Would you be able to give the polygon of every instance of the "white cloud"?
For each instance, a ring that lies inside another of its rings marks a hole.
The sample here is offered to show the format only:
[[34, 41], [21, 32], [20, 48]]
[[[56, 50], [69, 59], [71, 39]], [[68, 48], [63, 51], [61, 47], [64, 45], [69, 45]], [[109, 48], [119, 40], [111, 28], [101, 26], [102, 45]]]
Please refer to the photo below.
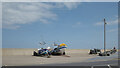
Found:
[[118, 15], [115, 15], [116, 18], [118, 18]]
[[108, 21], [108, 25], [117, 25], [118, 23], [118, 19], [112, 21]]
[[117, 29], [111, 29], [106, 32], [114, 32], [119, 30]]
[[94, 24], [95, 26], [99, 26], [103, 25], [103, 22], [98, 22]]
[[70, 10], [74, 8], [78, 8], [76, 7], [81, 3], [73, 2], [60, 2], [56, 3], [57, 6], [56, 7], [60, 8], [65, 6], [67, 8]]
[[76, 3], [59, 3], [63, 5], [64, 6], [60, 6], [59, 4], [59, 7], [56, 3], [55, 5], [51, 3], [28, 3], [30, 2], [26, 3], [25, 2], [23, 3], [3, 3], [3, 20], [2, 18], [3, 22], [3, 28], [14, 29], [19, 28], [21, 24], [28, 24], [33, 23], [37, 21], [45, 24], [48, 23], [53, 20], [56, 20], [57, 16], [58, 15], [53, 12], [52, 13], [52, 9], [56, 8], [60, 8], [67, 7], [68, 9], [72, 9], [77, 7], [79, 5]]
[[[49, 10], [53, 7], [52, 6], [47, 4], [41, 3], [4, 3], [3, 6], [3, 28], [13, 28], [11, 29], [15, 28], [19, 28], [20, 27], [19, 24], [27, 24], [32, 23], [36, 21], [40, 21], [39, 20], [43, 23], [47, 23], [45, 21], [46, 21], [48, 19], [54, 20], [52, 19], [55, 18], [56, 18], [56, 14], [53, 13]], [[44, 21], [42, 21], [43, 19], [46, 20]]]
[[[118, 23], [118, 19], [110, 21], [106, 21], [107, 25], [117, 25]], [[104, 22], [98, 22], [93, 25], [97, 26], [101, 26], [104, 25]]]
[[73, 2], [74, 3], [71, 2], [69, 3], [64, 3], [65, 6], [71, 10], [71, 9], [76, 8], [77, 8], [77, 6], [81, 3]]
[[73, 25], [71, 26], [74, 27], [78, 27], [83, 23], [80, 22], [78, 22]]

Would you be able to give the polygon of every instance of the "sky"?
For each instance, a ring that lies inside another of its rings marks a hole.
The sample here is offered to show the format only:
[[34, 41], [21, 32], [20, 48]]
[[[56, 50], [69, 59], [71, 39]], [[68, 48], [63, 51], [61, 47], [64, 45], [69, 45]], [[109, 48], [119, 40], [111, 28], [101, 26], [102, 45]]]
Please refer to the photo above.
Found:
[[56, 2], [23, 2], [19, 3], [15, 2], [7, 2], [2, 4], [2, 47], [5, 48], [36, 48], [43, 47], [45, 46], [40, 45], [39, 42], [44, 41], [46, 42], [45, 48], [46, 46], [54, 46], [52, 45], [54, 42], [58, 44], [65, 43], [68, 47], [68, 49], [91, 49], [96, 48], [103, 49], [104, 41], [104, 31], [103, 33], [104, 28], [104, 24], [103, 19], [105, 18], [107, 23], [106, 28], [106, 44], [107, 49], [110, 49], [114, 47], [115, 45], [117, 48], [118, 44], [118, 3], [116, 2]]

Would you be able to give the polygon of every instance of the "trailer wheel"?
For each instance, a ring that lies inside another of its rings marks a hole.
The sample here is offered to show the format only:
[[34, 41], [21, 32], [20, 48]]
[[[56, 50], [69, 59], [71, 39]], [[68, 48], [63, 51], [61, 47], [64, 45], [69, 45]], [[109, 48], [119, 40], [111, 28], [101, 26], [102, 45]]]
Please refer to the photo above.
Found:
[[110, 56], [110, 54], [107, 54], [107, 56]]
[[65, 52], [63, 52], [63, 55], [65, 55]]
[[34, 50], [33, 55], [33, 56], [37, 56], [37, 54]]

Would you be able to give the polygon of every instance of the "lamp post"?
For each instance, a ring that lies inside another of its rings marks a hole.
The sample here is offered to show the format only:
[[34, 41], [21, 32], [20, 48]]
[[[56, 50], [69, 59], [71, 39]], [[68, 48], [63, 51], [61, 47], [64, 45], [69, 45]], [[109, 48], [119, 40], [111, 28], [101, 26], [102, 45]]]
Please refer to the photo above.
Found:
[[104, 20], [104, 53], [106, 50], [106, 23], [107, 25], [105, 18]]

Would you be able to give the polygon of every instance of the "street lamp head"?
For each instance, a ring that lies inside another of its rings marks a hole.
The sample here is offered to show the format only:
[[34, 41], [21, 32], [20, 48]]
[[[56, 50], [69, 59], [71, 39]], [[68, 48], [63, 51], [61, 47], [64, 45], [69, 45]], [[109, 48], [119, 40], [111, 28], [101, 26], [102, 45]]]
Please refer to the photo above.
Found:
[[104, 19], [104, 24], [107, 24], [105, 18]]
[[105, 19], [104, 17], [104, 21], [105, 23]]

